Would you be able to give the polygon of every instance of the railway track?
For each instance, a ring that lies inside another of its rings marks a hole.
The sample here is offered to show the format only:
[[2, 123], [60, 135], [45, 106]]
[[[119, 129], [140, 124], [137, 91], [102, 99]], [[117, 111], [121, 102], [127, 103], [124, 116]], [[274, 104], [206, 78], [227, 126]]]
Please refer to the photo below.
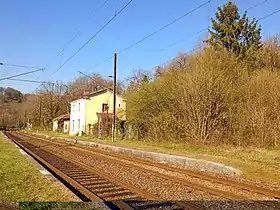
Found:
[[16, 207], [14, 206], [16, 205], [12, 205], [8, 203], [1, 203], [0, 201], [0, 210], [17, 210], [20, 208]]
[[[171, 179], [176, 182], [185, 185], [189, 186], [197, 190], [204, 191], [214, 195], [217, 195], [228, 200], [237, 201], [235, 200], [243, 201], [249, 199], [238, 195], [228, 192], [210, 188], [196, 183], [192, 183], [187, 181], [180, 178], [172, 177], [156, 172], [151, 171], [144, 167], [140, 167], [133, 164], [125, 163], [122, 162], [121, 159], [135, 163], [140, 163], [144, 165], [151, 166], [156, 166], [163, 169], [180, 173], [189, 173], [199, 178], [204, 179], [209, 179], [214, 182], [219, 183], [223, 181], [226, 181], [225, 185], [231, 185], [235, 183], [234, 181], [221, 179], [221, 178], [209, 176], [209, 177], [203, 174], [181, 169], [160, 163], [156, 163], [151, 161], [143, 160], [138, 158], [126, 156], [98, 149], [81, 146], [74, 146], [70, 148], [69, 147], [71, 144], [63, 142], [56, 142], [46, 139], [32, 136], [20, 133], [22, 135], [31, 139], [39, 139], [43, 142], [49, 143], [46, 145], [54, 144], [64, 148], [64, 150], [74, 150], [82, 152], [84, 154], [94, 155], [95, 158], [106, 159], [111, 162], [138, 170], [143, 172], [148, 171], [156, 176], [160, 177], [163, 179]], [[279, 192], [263, 188], [257, 187], [256, 191], [267, 196], [279, 198]], [[271, 209], [280, 209], [279, 202], [265, 201], [255, 201], [261, 204], [270, 207], [274, 207]], [[248, 185], [249, 184], [241, 185], [244, 183], [237, 183], [239, 188], [245, 190], [255, 190], [254, 186]], [[185, 202], [179, 202], [179, 204], [188, 206]], [[248, 186], [252, 188], [247, 189]], [[89, 167], [84, 165], [83, 167]], [[107, 174], [102, 174], [105, 176]], [[155, 200], [160, 200], [159, 198]], [[171, 205], [167, 203], [166, 205]], [[139, 201], [140, 203], [143, 201]]]
[[46, 168], [55, 176], [84, 201], [97, 201], [106, 202], [109, 206], [112, 205], [121, 209], [145, 209], [145, 206], [152, 206], [161, 209], [202, 209], [198, 206], [189, 202], [168, 202], [164, 201], [158, 202], [162, 199], [147, 192], [125, 183], [115, 178], [111, 177], [107, 174], [68, 157], [66, 158], [48, 151], [44, 148], [36, 145], [25, 140], [17, 135], [14, 135], [6, 131], [4, 134]]
[[[251, 185], [246, 183], [242, 183], [235, 181], [231, 180], [204, 174], [205, 173], [191, 171], [191, 170], [179, 168], [161, 163], [155, 162], [149, 160], [145, 160], [134, 157], [127, 156], [110, 152], [103, 150], [91, 148], [85, 148], [85, 146], [80, 146], [76, 149], [86, 152], [92, 151], [95, 152], [102, 154], [102, 155], [114, 158], [113, 161], [117, 161], [117, 159], [120, 159], [140, 164], [148, 166], [160, 168], [165, 170], [183, 174], [201, 179], [229, 186], [232, 186], [241, 190], [244, 190], [259, 194], [277, 199], [280, 199], [280, 192], [278, 191]], [[233, 199], [238, 199], [238, 197], [233, 195], [229, 195], [225, 194], [221, 196], [226, 198]]]
[[[262, 195], [280, 200], [280, 192], [273, 190], [261, 187], [251, 185], [246, 183], [242, 183], [235, 181], [231, 180], [204, 174], [205, 173], [191, 171], [191, 170], [179, 168], [161, 163], [155, 162], [149, 160], [145, 160], [135, 157], [127, 156], [103, 150], [90, 147], [82, 146], [83, 145], [76, 146], [71, 143], [73, 145], [73, 149], [79, 150], [86, 153], [94, 152], [98, 157], [98, 154], [100, 158], [106, 158], [110, 161], [120, 164], [139, 169], [146, 172], [147, 168], [137, 166], [133, 164], [129, 164], [128, 162], [140, 164], [144, 166], [148, 166], [155, 167], [169, 171], [187, 175], [190, 176], [215, 183], [224, 184], [222, 185], [234, 187], [238, 189], [247, 191]], [[173, 178], [178, 182], [182, 184], [187, 184], [192, 187], [196, 189], [206, 191], [212, 194], [217, 195], [224, 198], [234, 200], [244, 200], [244, 198], [233, 194], [202, 186], [196, 183], [194, 184], [180, 178]], [[70, 145], [68, 143], [57, 142], [51, 141], [47, 139], [32, 136], [32, 137], [55, 144], [60, 145]], [[152, 172], [152, 173], [163, 178], [170, 178], [170, 177], [160, 173]], [[124, 163], [119, 161], [122, 160], [129, 161]], [[30, 135], [24, 134], [23, 135], [30, 137]]]

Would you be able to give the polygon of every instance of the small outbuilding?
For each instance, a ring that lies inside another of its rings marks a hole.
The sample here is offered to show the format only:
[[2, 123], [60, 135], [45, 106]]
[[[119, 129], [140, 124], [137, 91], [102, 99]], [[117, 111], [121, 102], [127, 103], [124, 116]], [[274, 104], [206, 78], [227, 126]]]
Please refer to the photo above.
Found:
[[58, 132], [69, 133], [70, 129], [70, 114], [64, 114], [62, 115], [61, 115], [57, 117], [52, 120], [53, 124], [53, 130], [54, 132]]

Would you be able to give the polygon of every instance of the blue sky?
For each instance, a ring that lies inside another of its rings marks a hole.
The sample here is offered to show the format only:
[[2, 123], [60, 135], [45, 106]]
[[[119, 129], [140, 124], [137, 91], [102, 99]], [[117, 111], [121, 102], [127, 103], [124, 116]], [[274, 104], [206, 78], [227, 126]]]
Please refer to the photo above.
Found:
[[[78, 70], [87, 73], [95, 72], [105, 76], [112, 74], [113, 64], [112, 60], [103, 63], [96, 68], [88, 70], [92, 66], [98, 64], [110, 56], [142, 38], [206, 1], [202, 0], [191, 1], [181, 0], [134, 0], [118, 17], [75, 57], [56, 73], [52, 74], [57, 68], [83, 44], [119, 10], [130, 0], [111, 0], [92, 18], [97, 9], [105, 0], [84, 0], [80, 1], [58, 0], [39, 1], [35, 0], [2, 0], [1, 4], [0, 21], [1, 28], [0, 39], [0, 62], [35, 66], [46, 68], [44, 72], [21, 77], [21, 79], [57, 80], [70, 81], [79, 76]], [[123, 79], [131, 74], [133, 69], [150, 69], [173, 58], [178, 52], [191, 50], [204, 38], [205, 32], [195, 36], [195, 33], [207, 27], [210, 23], [209, 17], [214, 17], [218, 5], [224, 4], [228, 0], [212, 0], [210, 3], [137, 46], [119, 56], [118, 61], [118, 79]], [[261, 21], [263, 39], [276, 34], [280, 32], [280, 12]], [[260, 18], [280, 8], [280, 0], [270, 0], [265, 3], [248, 11], [249, 18]], [[1, 81], [0, 86], [17, 88], [23, 92], [33, 92], [39, 84], [26, 83], [14, 81]], [[0, 66], [0, 78], [6, 76], [24, 72], [29, 69]], [[241, 11], [263, 0], [235, 0]], [[79, 29], [80, 33], [75, 39], [64, 51], [62, 57], [57, 56], [61, 48], [65, 46]], [[159, 50], [181, 39], [187, 40], [163, 51]]]

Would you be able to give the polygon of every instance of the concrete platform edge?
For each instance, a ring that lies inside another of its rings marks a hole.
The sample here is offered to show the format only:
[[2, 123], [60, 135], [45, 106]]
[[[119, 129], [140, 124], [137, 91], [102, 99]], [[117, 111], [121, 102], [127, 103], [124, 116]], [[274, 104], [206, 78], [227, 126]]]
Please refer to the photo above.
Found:
[[103, 144], [94, 142], [79, 140], [71, 138], [57, 137], [50, 137], [50, 136], [38, 133], [31, 133], [34, 135], [42, 136], [51, 139], [55, 140], [56, 139], [74, 143], [79, 144], [85, 146], [90, 146], [95, 148], [99, 148], [105, 150], [109, 150], [120, 153], [128, 155], [132, 155], [137, 157], [146, 158], [157, 162], [161, 162], [170, 164], [183, 166], [189, 168], [200, 171], [216, 173], [228, 176], [235, 176], [233, 177], [239, 176], [243, 173], [241, 170], [219, 163], [205, 160], [201, 159], [190, 158], [181, 156], [167, 154], [140, 150], [110, 145]]

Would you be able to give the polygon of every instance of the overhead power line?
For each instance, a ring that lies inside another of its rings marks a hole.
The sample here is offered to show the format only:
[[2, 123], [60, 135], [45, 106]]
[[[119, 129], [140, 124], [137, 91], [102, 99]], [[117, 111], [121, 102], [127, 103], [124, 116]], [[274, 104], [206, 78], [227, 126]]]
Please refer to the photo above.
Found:
[[[121, 54], [136, 46], [137, 45], [142, 43], [151, 37], [159, 33], [170, 26], [189, 15], [203, 7], [211, 2], [213, 0], [209, 0], [196, 7], [179, 17], [160, 28], [148, 35], [144, 37], [132, 44], [122, 50], [123, 51], [118, 52], [118, 54]], [[110, 56], [99, 63], [91, 67], [86, 70], [87, 71], [91, 69], [95, 68], [108, 61], [112, 59], [115, 56]]]
[[97, 68], [97, 67], [106, 62], [112, 59], [114, 56], [113, 55], [105, 59], [99, 63], [91, 67], [90, 67], [84, 71], [89, 71], [89, 70]]
[[[155, 32], [147, 36], [147, 38], [145, 37], [132, 45], [124, 49], [123, 51], [119, 52], [119, 54], [124, 52], [125, 51], [129, 49], [127, 48], [131, 48], [136, 45], [141, 43], [141, 40], [146, 41], [142, 39], [147, 39], [152, 36], [158, 31], [155, 31]], [[86, 70], [87, 71], [91, 69], [93, 69], [110, 60], [114, 57], [112, 56], [110, 56], [99, 63], [91, 67]], [[257, 7], [269, 1], [270, 0], [264, 0], [260, 2], [249, 7], [245, 10], [243, 11], [248, 11]], [[164, 48], [163, 48], [159, 51], [164, 51], [166, 49], [176, 45], [186, 40], [184, 39], [182, 40], [180, 40], [173, 43]], [[259, 21], [269, 17], [279, 12], [280, 12], [280, 10], [275, 11], [257, 20]], [[195, 35], [196, 35], [202, 32], [207, 30], [209, 28], [206, 28], [202, 30], [195, 33]], [[204, 6], [206, 4], [211, 2], [212, 1], [207, 1], [209, 2], [206, 2], [202, 5], [198, 6], [200, 7]]]
[[168, 27], [174, 24], [180, 20], [191, 14], [196, 11], [208, 4], [213, 0], [209, 0], [205, 2], [191, 10], [181, 16], [170, 22], [164, 26], [160, 28], [152, 33], [142, 38], [136, 42], [127, 47], [118, 53], [119, 55], [130, 49], [143, 42], [149, 38], [157, 34]]
[[86, 74], [80, 71], [79, 72], [79, 73], [88, 78], [92, 80], [93, 78]]
[[[182, 39], [174, 42], [166, 47], [163, 48], [159, 51], [163, 51], [178, 44], [183, 42], [187, 40], [190, 37], [183, 39]], [[248, 11], [253, 9], [269, 1], [270, 0], [264, 0], [260, 2], [249, 7], [245, 10], [243, 11]], [[197, 35], [203, 32], [208, 30], [211, 27], [207, 28], [206, 28], [195, 33], [194, 35]]]
[[42, 84], [51, 83], [53, 82], [40, 81], [36, 80], [32, 80], [18, 79], [11, 78], [6, 80], [17, 81], [24, 82], [37, 83]]
[[280, 12], [280, 9], [279, 9], [275, 11], [262, 17], [256, 20], [259, 21], [264, 20], [265, 19], [276, 14]]
[[43, 69], [38, 69], [36, 70], [30, 71], [19, 74], [14, 75], [2, 78], [0, 78], [0, 82], [1, 81], [5, 80], [10, 79], [21, 76], [31, 74], [37, 72], [45, 70]]
[[269, 1], [270, 0], [264, 0], [251, 6], [246, 9], [245, 11], [247, 11], [259, 6]]
[[[75, 40], [80, 33], [81, 29], [82, 28], [79, 28], [72, 38], [70, 40], [60, 51], [57, 56], [62, 55], [60, 54], [64, 52], [62, 51], [66, 51], [65, 50], [74, 40], [74, 38]], [[91, 23], [93, 19], [98, 13], [107, 3], [110, 0], [105, 0], [98, 8], [93, 14], [89, 22], [87, 23], [89, 24]]]
[[63, 66], [71, 60], [85, 47], [101, 32], [110, 24], [113, 20], [127, 8], [129, 4], [131, 4], [133, 0], [131, 0], [120, 10], [104, 25], [89, 39], [73, 54], [56, 70], [52, 73], [54, 74], [58, 72]]
[[[279, 10], [277, 10], [262, 17], [256, 20], [259, 21], [260, 21], [276, 14], [280, 12], [280, 8]], [[197, 47], [187, 52], [187, 53], [191, 53], [196, 51], [197, 50], [201, 49], [204, 47], [201, 45]], [[254, 8], [257, 6], [258, 6], [268, 1], [269, 0], [264, 0], [266, 1], [263, 1], [258, 4], [256, 4], [248, 8], [247, 10]], [[151, 69], [152, 70], [158, 67], [159, 66], [165, 64], [163, 63], [161, 64], [160, 64], [156, 66]], [[174, 45], [175, 44], [171, 45], [170, 45], [163, 49], [163, 50]]]
[[[261, 5], [269, 1], [270, 0], [266, 0], [262, 1], [247, 8], [245, 11], [248, 11]], [[257, 19], [257, 21], [260, 21], [276, 14], [280, 12], [280, 8], [279, 10], [277, 10], [269, 14], [264, 16], [264, 17]], [[185, 40], [185, 39], [181, 40], [180, 40], [173, 43], [164, 48], [163, 48], [159, 51], [162, 51], [175, 45]], [[195, 48], [187, 52], [187, 53], [191, 53], [202, 48], [203, 48], [203, 46], [199, 46]], [[93, 68], [95, 68], [102, 64], [102, 63], [107, 61], [113, 58], [113, 56], [110, 57], [106, 59], [102, 62], [94, 66]], [[196, 35], [208, 29], [209, 28], [206, 28], [202, 30], [195, 33], [195, 35]], [[163, 64], [161, 64], [157, 65], [158, 66], [151, 68], [153, 69]]]
[[0, 62], [0, 65], [5, 66], [17, 67], [21, 68], [36, 69], [40, 69], [37, 67], [33, 66], [21, 65], [8, 63]]
[[[166, 47], [165, 47], [159, 50], [162, 51], [163, 51], [178, 44], [183, 42], [189, 39], [191, 37], [187, 37], [187, 38], [176, 41]], [[205, 28], [193, 34], [196, 35], [197, 35], [208, 30], [208, 26], [207, 28]]]
[[[197, 45], [199, 46], [195, 47], [192, 49], [186, 52], [186, 54], [190, 54], [194, 52], [203, 48], [205, 46], [201, 45]], [[150, 69], [148, 70], [151, 71], [159, 67], [166, 65], [167, 62], [163, 62], [163, 63], [157, 65]]]

